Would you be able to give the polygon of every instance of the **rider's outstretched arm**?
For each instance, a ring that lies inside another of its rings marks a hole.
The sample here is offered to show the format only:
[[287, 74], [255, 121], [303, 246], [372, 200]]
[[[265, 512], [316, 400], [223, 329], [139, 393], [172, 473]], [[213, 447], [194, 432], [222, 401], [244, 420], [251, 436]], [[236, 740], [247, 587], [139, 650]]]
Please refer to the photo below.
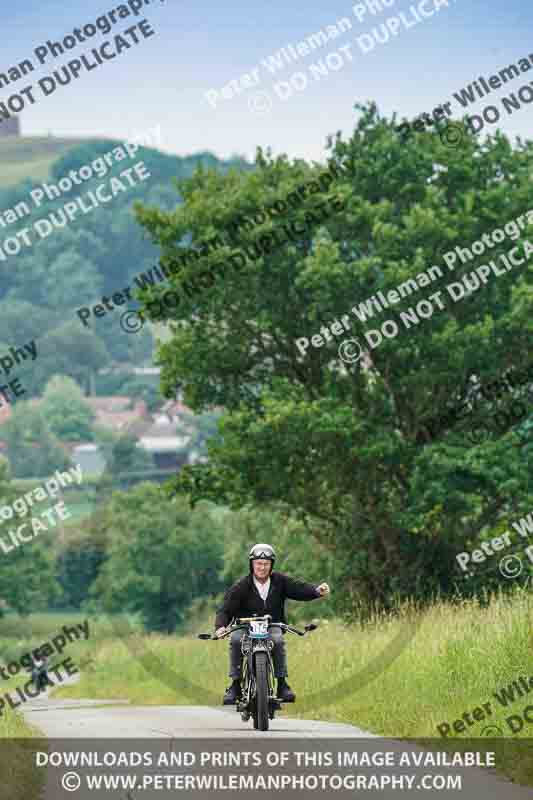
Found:
[[283, 575], [285, 595], [289, 599], [304, 601], [308, 601], [318, 598], [320, 594], [316, 586], [297, 579], [292, 578], [287, 575]]

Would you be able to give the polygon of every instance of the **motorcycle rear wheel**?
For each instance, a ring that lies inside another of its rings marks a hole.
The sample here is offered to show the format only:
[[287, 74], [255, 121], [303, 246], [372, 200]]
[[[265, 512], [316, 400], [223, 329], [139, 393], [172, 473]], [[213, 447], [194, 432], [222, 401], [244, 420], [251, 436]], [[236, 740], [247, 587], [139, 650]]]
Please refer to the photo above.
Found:
[[269, 714], [268, 701], [269, 697], [268, 678], [268, 661], [266, 653], [260, 652], [255, 655], [256, 687], [256, 694], [254, 708], [254, 729], [265, 731], [269, 729]]

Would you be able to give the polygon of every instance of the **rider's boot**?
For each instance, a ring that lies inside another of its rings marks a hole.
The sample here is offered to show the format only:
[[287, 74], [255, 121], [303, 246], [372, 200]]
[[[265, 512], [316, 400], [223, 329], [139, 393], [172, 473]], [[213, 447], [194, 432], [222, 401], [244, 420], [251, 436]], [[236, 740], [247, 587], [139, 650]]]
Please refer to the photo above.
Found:
[[241, 686], [240, 679], [236, 678], [238, 679], [233, 679], [233, 681], [229, 688], [225, 692], [223, 700], [223, 705], [234, 705], [242, 696]]
[[296, 697], [294, 693], [291, 689], [286, 680], [284, 676], [283, 678], [278, 678], [278, 684], [277, 697], [285, 702], [295, 702]]

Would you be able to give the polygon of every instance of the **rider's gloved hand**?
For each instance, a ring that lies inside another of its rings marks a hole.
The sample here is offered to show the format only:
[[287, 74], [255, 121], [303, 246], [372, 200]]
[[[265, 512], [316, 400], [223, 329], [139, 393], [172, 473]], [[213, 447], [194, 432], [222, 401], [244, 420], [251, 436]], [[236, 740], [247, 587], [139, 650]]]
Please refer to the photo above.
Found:
[[317, 591], [318, 591], [320, 596], [327, 596], [330, 592], [330, 588], [328, 584], [326, 583], [322, 583], [317, 587]]
[[215, 635], [217, 638], [223, 635], [225, 635], [224, 634], [226, 630], [225, 626], [221, 626], [215, 631]]

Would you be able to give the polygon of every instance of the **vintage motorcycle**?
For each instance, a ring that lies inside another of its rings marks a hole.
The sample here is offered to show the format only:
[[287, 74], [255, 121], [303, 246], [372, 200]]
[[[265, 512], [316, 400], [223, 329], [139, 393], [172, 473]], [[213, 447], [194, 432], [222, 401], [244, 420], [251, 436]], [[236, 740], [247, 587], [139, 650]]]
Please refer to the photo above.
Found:
[[40, 692], [46, 688], [48, 681], [48, 662], [44, 658], [43, 661], [34, 661], [32, 667], [31, 674], [31, 678], [35, 688]]
[[241, 642], [241, 649], [243, 658], [242, 677], [242, 699], [236, 704], [236, 710], [241, 713], [241, 719], [245, 722], [253, 717], [254, 729], [265, 731], [269, 729], [269, 719], [274, 719], [275, 711], [281, 709], [283, 702], [275, 696], [275, 681], [272, 651], [274, 644], [268, 629], [274, 626], [294, 634], [302, 636], [316, 629], [318, 624], [311, 623], [305, 626], [304, 632], [283, 623], [273, 623], [271, 615], [256, 616], [236, 619], [227, 629], [225, 633], [219, 637], [208, 634], [199, 634], [198, 638], [205, 640], [220, 640], [229, 636], [236, 630], [246, 630]]

